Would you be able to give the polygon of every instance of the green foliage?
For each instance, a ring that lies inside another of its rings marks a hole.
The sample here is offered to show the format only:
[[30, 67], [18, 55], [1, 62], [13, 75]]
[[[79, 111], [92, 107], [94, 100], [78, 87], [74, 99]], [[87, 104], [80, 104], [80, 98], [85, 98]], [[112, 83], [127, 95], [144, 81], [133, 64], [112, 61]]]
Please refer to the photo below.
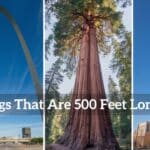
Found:
[[54, 1], [50, 0], [46, 0], [46, 12], [48, 12], [52, 14], [56, 17], [56, 22], [53, 29], [54, 33], [54, 55], [57, 56], [62, 57], [64, 61], [63, 61], [66, 66], [66, 71], [70, 75], [74, 72], [76, 68], [76, 64], [78, 59], [78, 55], [80, 50], [80, 44], [82, 37], [83, 29], [83, 25], [88, 22], [89, 16], [92, 18], [92, 23], [95, 28], [96, 28], [97, 36], [97, 40], [100, 52], [101, 51], [105, 53], [103, 54], [106, 54], [110, 52], [112, 48], [113, 44], [112, 41], [114, 37], [120, 33], [123, 28], [123, 26], [121, 22], [122, 14], [121, 12], [117, 11], [117, 6], [120, 2], [116, 0], [60, 0]]
[[63, 79], [63, 76], [61, 72], [62, 72], [61, 65], [62, 65], [62, 61], [61, 59], [57, 59], [55, 63], [53, 63], [52, 67], [47, 71], [45, 79], [46, 83], [46, 95], [48, 96], [50, 92], [51, 94], [54, 93], [54, 94], [57, 93], [58, 87], [59, 89], [59, 84], [62, 83]]
[[[119, 90], [117, 89], [117, 85], [110, 76], [109, 78], [109, 82], [108, 86], [109, 92], [109, 100], [115, 102], [119, 102], [120, 100]], [[119, 137], [120, 137], [120, 122], [121, 124], [120, 120], [121, 120], [120, 116], [121, 118], [120, 114], [120, 110], [116, 110], [116, 109], [112, 111], [111, 112], [111, 116], [113, 128], [116, 136]]]
[[[113, 128], [114, 132], [116, 136], [119, 140], [119, 142], [120, 146], [125, 148], [129, 150], [130, 149], [131, 141], [131, 128], [130, 123], [131, 125], [131, 119], [127, 117], [130, 116], [130, 112], [127, 110], [116, 110], [116, 109], [111, 111], [111, 116]], [[117, 102], [122, 101], [122, 95], [121, 97], [120, 92], [118, 88], [116, 88], [117, 85], [116, 84], [112, 79], [110, 76], [109, 81], [109, 97], [110, 101]]]
[[51, 36], [50, 34], [48, 38], [45, 42], [45, 57], [48, 61], [48, 55], [50, 55], [51, 46], [53, 38], [52, 34]]
[[130, 100], [131, 96], [131, 33], [127, 32], [122, 32], [124, 33], [120, 34], [121, 38], [120, 42], [114, 41], [115, 48], [112, 63], [112, 67], [116, 72], [119, 79], [119, 88], [117, 89], [114, 87], [116, 86], [113, 80], [110, 77], [109, 86], [110, 100], [115, 101], [116, 98], [119, 101], [126, 100], [127, 104], [127, 110], [121, 110], [117, 112], [117, 110], [114, 110], [112, 113], [112, 120], [114, 129], [116, 134], [119, 138], [120, 140], [120, 144], [124, 141], [123, 143], [126, 143], [126, 147], [129, 147], [131, 143], [130, 144], [131, 140], [130, 136], [131, 132], [131, 125], [130, 127], [131, 121], [131, 109], [130, 111], [131, 104]]
[[[52, 65], [52, 66], [46, 74], [46, 100], [45, 104], [47, 109], [51, 99], [56, 99], [56, 104], [63, 99], [64, 100], [61, 96], [58, 91], [59, 87], [59, 85], [63, 82], [62, 65], [62, 61], [59, 57]], [[46, 120], [45, 118], [46, 124], [46, 130], [45, 128], [46, 136], [46, 141], [48, 142], [52, 142], [56, 141], [56, 140], [63, 132], [64, 124], [68, 121], [65, 120], [65, 123], [63, 122], [64, 120], [63, 118], [66, 117], [65, 113], [66, 113], [65, 111], [61, 112], [57, 111], [54, 109], [48, 110], [46, 109]], [[60, 115], [61, 117], [61, 118], [59, 117]]]
[[36, 138], [32, 138], [31, 140], [31, 144], [43, 144], [43, 138], [42, 137], [38, 137]]
[[52, 132], [50, 133], [52, 133], [49, 138], [49, 140], [52, 144], [52, 142], [57, 142], [55, 141], [59, 138], [57, 137], [61, 137], [59, 136], [63, 134], [63, 128], [61, 127], [61, 123], [62, 117], [61, 119], [61, 114], [58, 113], [60, 112], [56, 112], [53, 118], [52, 123], [51, 130]]
[[97, 34], [98, 40], [100, 37], [100, 41], [98, 41], [98, 42], [102, 48], [103, 51], [105, 51], [104, 46], [103, 47], [101, 46], [106, 44], [106, 39], [108, 32], [107, 25], [109, 29], [109, 39], [111, 34], [116, 33], [121, 26], [121, 13], [116, 11], [116, 4], [114, 0], [103, 0], [99, 1], [89, 0], [75, 0], [77, 1], [69, 0], [58, 0], [53, 6], [52, 4], [53, 10], [53, 11], [58, 20], [55, 25], [54, 30], [54, 40], [56, 41], [55, 48], [55, 55], [63, 56], [65, 52], [69, 53], [70, 55], [76, 53], [73, 51], [78, 51], [80, 46], [80, 40], [82, 37], [82, 27], [86, 20], [88, 16], [87, 14], [90, 13], [94, 19], [93, 19], [95, 27], [97, 30]]
[[[49, 134], [47, 136], [47, 140], [46, 138], [47, 143], [55, 143], [58, 139], [64, 132], [65, 127], [68, 120], [68, 117], [69, 111], [64, 109], [62, 110], [53, 110], [53, 116], [52, 118], [50, 112], [48, 116], [47, 114], [47, 118], [50, 118], [50, 122], [47, 122], [51, 124], [46, 124], [50, 126], [46, 126], [49, 130]], [[60, 99], [60, 101], [70, 101], [71, 96], [69, 95], [65, 95], [64, 97], [63, 95]]]
[[119, 79], [119, 84], [121, 93], [123, 98], [127, 100], [129, 100], [131, 97], [131, 33], [127, 32], [126, 32], [122, 35], [125, 35], [121, 38], [124, 38], [119, 42], [114, 43], [115, 47], [114, 55], [112, 63], [112, 67], [116, 72], [117, 70], [117, 75]]
[[[62, 61], [61, 59], [57, 59], [55, 63], [53, 63], [51, 68], [47, 71], [45, 79], [46, 83], [46, 101], [45, 103], [46, 107], [47, 108], [50, 102], [51, 99], [53, 98], [57, 100], [56, 104], [59, 101], [60, 97], [60, 95], [58, 91], [59, 87], [59, 84], [62, 83], [63, 79], [62, 70], [61, 65], [62, 67]], [[45, 129], [46, 133], [46, 139], [47, 141], [51, 133], [52, 121], [55, 115], [55, 110], [53, 109], [48, 111], [47, 109], [46, 110], [46, 131]]]

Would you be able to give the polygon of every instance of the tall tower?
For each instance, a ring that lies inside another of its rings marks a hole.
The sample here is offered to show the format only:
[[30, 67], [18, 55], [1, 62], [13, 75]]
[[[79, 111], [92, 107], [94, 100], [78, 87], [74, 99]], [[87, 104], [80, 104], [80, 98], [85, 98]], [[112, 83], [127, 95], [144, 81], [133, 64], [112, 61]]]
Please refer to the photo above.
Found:
[[22, 138], [31, 138], [31, 128], [27, 127], [23, 128], [22, 129]]

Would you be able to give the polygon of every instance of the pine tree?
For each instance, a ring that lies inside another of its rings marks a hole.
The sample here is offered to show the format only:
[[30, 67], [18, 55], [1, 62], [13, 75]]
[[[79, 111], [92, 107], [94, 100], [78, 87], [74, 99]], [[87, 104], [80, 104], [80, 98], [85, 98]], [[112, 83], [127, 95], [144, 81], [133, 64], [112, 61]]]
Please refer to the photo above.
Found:
[[[46, 73], [45, 79], [46, 83], [46, 103], [45, 101], [46, 108], [47, 108], [49, 104], [51, 99], [53, 99], [53, 98], [58, 100], [60, 99], [60, 95], [58, 91], [59, 87], [59, 85], [63, 80], [63, 76], [61, 72], [62, 68], [61, 67], [62, 62], [61, 59], [57, 59], [52, 65], [52, 66]], [[52, 132], [51, 132], [54, 127], [54, 122], [53, 124], [55, 117], [54, 119], [56, 111], [53, 109], [49, 110], [45, 109], [47, 110], [45, 112], [47, 117], [45, 118], [46, 126], [46, 139], [48, 143], [49, 139], [49, 138]], [[52, 134], [55, 135], [54, 137], [51, 137], [51, 140], [55, 139], [56, 136], [56, 134]], [[58, 103], [58, 102], [59, 101], [55, 102]], [[61, 133], [59, 132], [58, 132], [56, 133]]]
[[131, 105], [130, 99], [131, 97], [131, 45], [131, 33], [129, 32], [125, 32], [122, 36], [122, 40], [119, 42], [115, 42], [115, 46], [116, 48], [114, 52], [114, 56], [113, 58], [112, 65], [113, 69], [117, 72], [117, 75], [119, 79], [120, 95], [120, 96], [122, 100], [126, 100], [127, 104], [127, 110], [122, 110], [120, 113], [121, 118], [120, 122], [121, 122], [120, 126], [121, 130], [120, 137], [127, 140], [129, 145], [131, 144], [131, 126], [128, 125], [131, 124], [131, 109], [130, 111]]
[[[113, 102], [119, 102], [120, 100], [119, 90], [117, 89], [117, 85], [111, 77], [110, 75], [109, 80], [108, 86], [109, 94], [109, 100]], [[115, 135], [119, 138], [120, 136], [120, 123], [121, 125], [120, 118], [120, 114], [121, 110], [115, 110], [117, 109], [113, 110], [112, 109], [111, 115], [113, 128], [114, 128]]]
[[62, 68], [61, 67], [62, 61], [61, 59], [57, 59], [56, 61], [52, 66], [46, 73], [45, 79], [46, 83], [46, 96], [47, 98], [50, 94], [49, 93], [51, 93], [51, 94], [54, 93], [54, 94], [57, 93], [58, 87], [59, 89], [59, 85], [63, 80], [63, 76], [61, 72], [62, 72]]
[[[56, 1], [50, 1], [50, 9], [56, 17], [57, 21], [54, 27], [54, 42], [55, 40], [54, 49], [55, 47], [54, 53], [55, 55], [63, 58], [65, 63], [67, 67], [66, 71], [71, 72], [75, 69], [76, 61], [77, 56], [79, 56], [77, 69], [76, 72], [76, 79], [73, 93], [72, 98], [72, 107], [70, 112], [68, 124], [67, 125], [64, 134], [58, 141], [58, 143], [72, 150], [82, 150], [91, 147], [94, 149], [103, 150], [118, 150], [119, 146], [112, 129], [112, 125], [108, 108], [106, 106], [105, 110], [99, 110], [100, 103], [99, 99], [106, 98], [101, 71], [99, 59], [99, 50], [107, 54], [113, 48], [113, 40], [115, 40], [120, 34], [124, 28], [121, 22], [122, 13], [117, 11], [117, 0], [58, 0]], [[95, 110], [82, 110], [84, 109], [76, 110], [74, 108], [76, 98], [84, 99], [83, 98], [89, 99], [93, 98], [97, 100], [98, 106]], [[51, 149], [61, 149], [56, 146], [51, 146]]]

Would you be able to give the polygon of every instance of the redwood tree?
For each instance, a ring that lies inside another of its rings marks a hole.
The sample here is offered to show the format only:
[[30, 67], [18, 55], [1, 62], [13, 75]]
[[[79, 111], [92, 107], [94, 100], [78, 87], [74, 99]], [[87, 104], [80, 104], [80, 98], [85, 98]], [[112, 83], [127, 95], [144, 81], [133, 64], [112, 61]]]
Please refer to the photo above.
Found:
[[[69, 117], [69, 120], [63, 136], [58, 139], [59, 146], [51, 145], [51, 149], [60, 149], [61, 144], [68, 149], [75, 150], [81, 150], [90, 148], [101, 150], [118, 150], [119, 146], [113, 132], [109, 111], [107, 107], [103, 110], [99, 109], [100, 105], [99, 99], [103, 99], [106, 98], [103, 82], [101, 71], [101, 67], [99, 59], [99, 52], [101, 51], [106, 54], [112, 49], [116, 49], [113, 46], [114, 40], [117, 40], [124, 28], [121, 22], [121, 14], [123, 13], [117, 11], [117, 4], [118, 0], [58, 0], [56, 1], [50, 1], [50, 9], [54, 14], [56, 18], [56, 23], [54, 27], [54, 38], [55, 42], [54, 49], [55, 47], [54, 53], [56, 56], [63, 57], [67, 67], [66, 71], [70, 73], [75, 69], [76, 61], [75, 61], [77, 57], [78, 63], [76, 71], [76, 77], [74, 89], [72, 96], [72, 106]], [[97, 100], [98, 107], [94, 110], [89, 109], [87, 110], [79, 109], [81, 110], [74, 110], [75, 103], [75, 99], [79, 99], [85, 98], [89, 100], [93, 98]]]

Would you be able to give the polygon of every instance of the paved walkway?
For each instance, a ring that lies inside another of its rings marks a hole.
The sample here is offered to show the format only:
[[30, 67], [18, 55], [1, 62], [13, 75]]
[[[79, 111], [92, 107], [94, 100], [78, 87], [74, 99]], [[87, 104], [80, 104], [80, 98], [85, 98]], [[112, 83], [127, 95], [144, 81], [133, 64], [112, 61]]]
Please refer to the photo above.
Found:
[[42, 150], [43, 149], [42, 145], [29, 145], [17, 144], [8, 143], [4, 144], [0, 144], [0, 150]]

